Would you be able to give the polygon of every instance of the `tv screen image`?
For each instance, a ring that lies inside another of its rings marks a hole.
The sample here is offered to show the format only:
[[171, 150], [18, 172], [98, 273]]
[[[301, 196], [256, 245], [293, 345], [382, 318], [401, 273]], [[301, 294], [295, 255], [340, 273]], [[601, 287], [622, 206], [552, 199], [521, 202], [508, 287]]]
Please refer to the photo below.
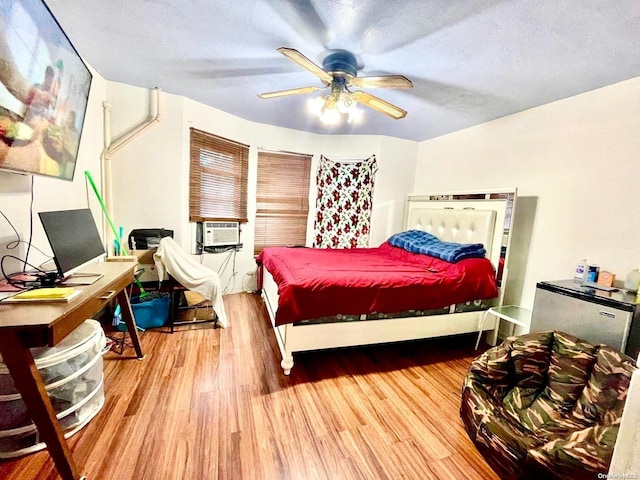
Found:
[[39, 216], [48, 240], [54, 255], [54, 259], [60, 278], [67, 278], [83, 266], [106, 255], [105, 249], [99, 234], [92, 214], [89, 208], [83, 209], [43, 212], [39, 212]]
[[18, 172], [51, 176], [67, 180], [73, 179], [92, 77], [91, 73], [44, 2], [40, 0], [0, 0], [0, 168]]

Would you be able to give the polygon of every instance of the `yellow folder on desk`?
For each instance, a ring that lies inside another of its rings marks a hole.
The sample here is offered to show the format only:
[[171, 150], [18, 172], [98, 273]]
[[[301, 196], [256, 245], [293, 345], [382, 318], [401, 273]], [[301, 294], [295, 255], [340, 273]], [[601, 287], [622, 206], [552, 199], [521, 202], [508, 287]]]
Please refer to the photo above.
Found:
[[29, 290], [15, 295], [6, 301], [22, 301], [26, 302], [31, 301], [68, 301], [79, 294], [81, 291], [71, 287], [54, 287], [50, 288], [44, 288]]

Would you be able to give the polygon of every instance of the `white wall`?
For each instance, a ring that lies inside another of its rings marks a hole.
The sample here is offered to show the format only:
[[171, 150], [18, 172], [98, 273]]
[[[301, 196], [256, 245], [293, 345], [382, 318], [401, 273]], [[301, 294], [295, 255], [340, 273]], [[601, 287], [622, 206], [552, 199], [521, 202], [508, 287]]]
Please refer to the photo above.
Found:
[[[188, 164], [184, 165], [182, 104], [183, 98], [160, 92], [160, 121], [153, 124], [115, 153], [110, 159], [112, 172], [112, 195], [113, 203], [112, 216], [115, 226], [123, 226], [126, 237], [134, 228], [165, 228], [175, 230], [174, 237], [180, 243], [186, 238], [180, 223], [188, 214], [186, 201], [182, 201], [181, 192], [189, 187], [183, 181], [184, 172], [188, 172]], [[107, 86], [106, 97], [110, 105], [111, 143], [115, 143], [156, 116], [157, 110], [156, 92], [110, 81]]]
[[[412, 187], [418, 146], [417, 142], [377, 136], [342, 136], [320, 135], [250, 122], [188, 99], [164, 93], [161, 96], [160, 121], [118, 152], [112, 159], [114, 204], [113, 214], [114, 222], [124, 227], [126, 233], [135, 228], [149, 228], [162, 227], [174, 230], [176, 239], [185, 250], [192, 250], [193, 242], [192, 225], [188, 221], [189, 141], [189, 128], [195, 128], [250, 145], [248, 188], [249, 192], [248, 211], [249, 222], [242, 227], [241, 240], [244, 246], [235, 256], [236, 278], [230, 277], [232, 260], [228, 253], [203, 255], [201, 260], [204, 264], [221, 273], [222, 285], [230, 292], [255, 289], [255, 278], [252, 274], [256, 267], [253, 252], [253, 228], [255, 216], [255, 192], [258, 148], [313, 154], [312, 181], [321, 154], [335, 161], [367, 158], [375, 153], [379, 167], [374, 192], [371, 245], [377, 245], [402, 227], [402, 212], [404, 196]], [[147, 90], [116, 83], [108, 83], [106, 96], [111, 104], [111, 126], [113, 139], [118, 138], [156, 114], [153, 94]], [[309, 217], [309, 233], [313, 228], [313, 209], [316, 193], [313, 180], [310, 192], [311, 213]], [[225, 270], [220, 270], [227, 259], [230, 266]]]
[[414, 191], [472, 190], [510, 186], [517, 186], [519, 194], [516, 230], [511, 260], [515, 260], [517, 283], [510, 282], [507, 298], [512, 302], [532, 307], [537, 281], [571, 278], [577, 261], [584, 257], [623, 280], [629, 270], [640, 265], [640, 216], [637, 209], [640, 204], [640, 77], [529, 110], [469, 129], [423, 142], [419, 146]]
[[[99, 227], [101, 222], [101, 211], [95, 195], [86, 182], [85, 170], [90, 171], [93, 178], [99, 185], [101, 176], [100, 155], [102, 148], [102, 112], [101, 103], [105, 94], [105, 80], [93, 70], [93, 77], [86, 115], [86, 126], [83, 130], [79, 150], [78, 159], [73, 182], [41, 176], [34, 176], [0, 171], [0, 209], [17, 230], [23, 240], [28, 240], [31, 222], [33, 222], [33, 245], [41, 250], [47, 255], [51, 255], [51, 250], [36, 212], [43, 211], [91, 207], [96, 221]], [[6, 250], [6, 244], [16, 239], [14, 231], [5, 219], [0, 217], [0, 257], [9, 254], [22, 257], [27, 248], [24, 244], [17, 250]], [[48, 257], [31, 248], [29, 258], [29, 262], [37, 266], [46, 261]], [[33, 179], [33, 216], [30, 209], [31, 185]], [[51, 262], [45, 268], [55, 268]]]

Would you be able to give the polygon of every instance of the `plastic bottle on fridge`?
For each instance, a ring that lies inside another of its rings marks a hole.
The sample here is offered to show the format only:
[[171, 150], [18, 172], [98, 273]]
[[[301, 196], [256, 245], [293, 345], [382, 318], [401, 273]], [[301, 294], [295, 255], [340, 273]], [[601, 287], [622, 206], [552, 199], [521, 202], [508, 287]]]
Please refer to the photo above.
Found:
[[588, 270], [588, 264], [587, 259], [583, 258], [577, 263], [574, 275], [574, 281], [579, 282], [585, 282]]
[[638, 291], [640, 282], [640, 269], [635, 269], [630, 271], [627, 275], [625, 280], [624, 289], [631, 291]]

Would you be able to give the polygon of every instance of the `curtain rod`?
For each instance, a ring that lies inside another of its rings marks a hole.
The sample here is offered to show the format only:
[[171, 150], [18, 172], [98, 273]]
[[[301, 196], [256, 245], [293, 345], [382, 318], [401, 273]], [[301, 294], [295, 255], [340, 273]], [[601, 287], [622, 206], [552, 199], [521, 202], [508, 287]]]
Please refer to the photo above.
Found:
[[368, 157], [364, 159], [355, 159], [337, 160], [333, 160], [323, 155], [321, 155], [321, 160], [324, 159], [336, 164], [349, 164], [361, 162], [365, 162], [371, 160], [376, 160], [376, 156], [377, 155], [373, 154]]

